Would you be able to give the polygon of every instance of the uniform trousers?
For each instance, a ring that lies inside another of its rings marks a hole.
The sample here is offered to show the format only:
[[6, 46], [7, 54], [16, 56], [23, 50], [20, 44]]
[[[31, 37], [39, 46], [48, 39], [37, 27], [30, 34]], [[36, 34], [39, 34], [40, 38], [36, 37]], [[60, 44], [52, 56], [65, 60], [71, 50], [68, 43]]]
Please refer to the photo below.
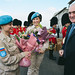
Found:
[[18, 70], [10, 71], [5, 71], [1, 69], [0, 70], [0, 75], [20, 75], [20, 68], [16, 69]]
[[44, 56], [44, 52], [43, 54], [35, 53], [37, 52], [33, 53], [32, 54], [31, 61], [31, 65], [28, 69], [27, 75], [39, 75], [39, 68]]

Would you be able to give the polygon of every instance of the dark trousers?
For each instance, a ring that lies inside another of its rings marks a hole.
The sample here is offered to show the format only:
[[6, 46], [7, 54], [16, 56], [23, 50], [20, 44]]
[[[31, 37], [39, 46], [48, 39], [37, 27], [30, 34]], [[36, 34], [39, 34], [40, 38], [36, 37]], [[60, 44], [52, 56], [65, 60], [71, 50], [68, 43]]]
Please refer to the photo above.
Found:
[[49, 58], [53, 58], [53, 51], [55, 50], [49, 50]]

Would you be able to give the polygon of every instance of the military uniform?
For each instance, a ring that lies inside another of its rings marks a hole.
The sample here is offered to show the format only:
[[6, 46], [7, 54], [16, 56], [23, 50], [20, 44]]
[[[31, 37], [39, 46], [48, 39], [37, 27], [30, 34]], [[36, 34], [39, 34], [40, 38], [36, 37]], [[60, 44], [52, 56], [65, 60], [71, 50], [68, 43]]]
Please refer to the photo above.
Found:
[[69, 19], [68, 13], [64, 13], [62, 16], [61, 20], [62, 26], [64, 26], [62, 30], [63, 42], [64, 44], [64, 41], [66, 34], [68, 26], [72, 23], [71, 22]]
[[20, 29], [19, 27], [17, 31], [18, 31], [19, 34], [19, 32], [23, 32], [23, 29], [20, 25]]
[[19, 20], [15, 19], [13, 21], [13, 32], [9, 33], [12, 35], [16, 34], [17, 36], [18, 34], [18, 25], [17, 27], [18, 23], [18, 21]]
[[26, 27], [22, 27], [22, 33], [23, 31], [26, 32]]
[[[20, 53], [19, 49], [18, 49], [17, 45], [15, 44], [15, 40], [12, 37], [11, 38], [5, 35], [1, 31], [1, 34], [0, 34], [0, 50], [1, 50], [1, 48], [4, 48], [5, 50], [4, 51], [6, 52], [5, 56], [0, 55], [0, 75], [19, 75], [20, 71], [19, 71], [19, 65], [18, 65], [19, 62], [22, 58], [25, 57], [25, 53], [24, 52]], [[0, 52], [1, 52], [1, 51]]]
[[68, 28], [64, 26], [62, 30], [63, 39], [66, 35], [67, 29]]
[[55, 36], [51, 38], [50, 37], [49, 42], [51, 42], [51, 39], [53, 43], [56, 44], [57, 43], [56, 36], [57, 36], [56, 29], [52, 28], [49, 29], [49, 30], [52, 34], [53, 35]]
[[64, 43], [67, 30], [67, 27], [64, 26], [62, 30], [63, 41], [62, 44]]
[[54, 48], [56, 43], [57, 43], [56, 36], [56, 30], [53, 28], [51, 28], [49, 29], [52, 34], [53, 35], [55, 36], [49, 39], [49, 46], [50, 44], [49, 49], [49, 58], [51, 59], [55, 59], [53, 55]]
[[9, 34], [14, 35], [14, 34], [18, 35], [19, 32], [21, 32], [25, 31], [25, 29], [21, 27], [19, 28], [13, 28], [13, 32]]
[[17, 35], [18, 35], [17, 28], [13, 28], [13, 32], [9, 33], [12, 35], [16, 34]]
[[21, 32], [25, 31], [25, 28], [21, 27], [22, 23], [20, 20], [16, 19], [13, 20], [13, 25], [18, 27], [15, 28], [14, 26], [13, 31], [13, 32], [9, 34], [13, 35], [16, 34], [16, 35], [20, 34], [18, 33]]
[[[33, 52], [31, 58], [31, 64], [29, 68], [28, 69], [27, 75], [39, 75], [39, 68], [44, 56], [44, 53], [41, 54], [36, 52]], [[31, 26], [29, 27], [28, 27], [26, 32], [32, 33], [30, 32], [34, 29], [39, 30], [40, 27], [36, 28], [35, 26]], [[44, 44], [42, 48], [40, 49], [43, 50], [45, 51], [46, 49], [47, 48], [49, 47], [49, 40], [47, 40]]]
[[[31, 64], [29, 68], [28, 69], [27, 75], [39, 75], [39, 71], [40, 65], [43, 59], [44, 55], [44, 53], [41, 53], [33, 52], [31, 58]], [[30, 32], [29, 33], [29, 34], [33, 32], [31, 31], [37, 30], [37, 31], [41, 28], [40, 25], [37, 27], [36, 28], [34, 24], [33, 26], [28, 27], [26, 33]], [[34, 12], [30, 18], [31, 18], [31, 22], [34, 18], [39, 17], [41, 22], [42, 17], [41, 14], [40, 14], [36, 12], [35, 13]], [[46, 49], [47, 47], [48, 49], [49, 44], [49, 40], [47, 40], [43, 45], [41, 49], [41, 50], [45, 51]]]
[[50, 21], [50, 26], [53, 27], [49, 29], [49, 30], [52, 36], [53, 35], [55, 36], [49, 39], [49, 46], [50, 44], [49, 49], [49, 59], [55, 60], [56, 59], [53, 55], [54, 47], [57, 42], [56, 37], [57, 37], [56, 28], [57, 23], [58, 25], [58, 21], [57, 17], [52, 17]]

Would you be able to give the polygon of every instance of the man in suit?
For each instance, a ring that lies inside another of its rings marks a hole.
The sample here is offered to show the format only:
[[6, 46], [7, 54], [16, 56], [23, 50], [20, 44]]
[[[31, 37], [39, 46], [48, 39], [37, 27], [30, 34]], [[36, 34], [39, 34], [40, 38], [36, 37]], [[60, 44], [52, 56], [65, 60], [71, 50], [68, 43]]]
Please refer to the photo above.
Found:
[[62, 48], [59, 52], [59, 53], [61, 57], [64, 53], [65, 60], [64, 71], [64, 75], [75, 75], [75, 4], [72, 4], [69, 8], [69, 18], [72, 23], [68, 28], [67, 31], [65, 41], [65, 43], [64, 43]]

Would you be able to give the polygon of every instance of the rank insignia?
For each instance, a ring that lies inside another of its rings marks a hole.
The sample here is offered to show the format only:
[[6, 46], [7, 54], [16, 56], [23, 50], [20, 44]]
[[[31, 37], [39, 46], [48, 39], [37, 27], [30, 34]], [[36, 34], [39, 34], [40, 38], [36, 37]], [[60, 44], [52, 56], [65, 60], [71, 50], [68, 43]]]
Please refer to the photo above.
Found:
[[0, 50], [0, 55], [1, 57], [5, 57], [7, 54], [4, 47], [1, 47]]

